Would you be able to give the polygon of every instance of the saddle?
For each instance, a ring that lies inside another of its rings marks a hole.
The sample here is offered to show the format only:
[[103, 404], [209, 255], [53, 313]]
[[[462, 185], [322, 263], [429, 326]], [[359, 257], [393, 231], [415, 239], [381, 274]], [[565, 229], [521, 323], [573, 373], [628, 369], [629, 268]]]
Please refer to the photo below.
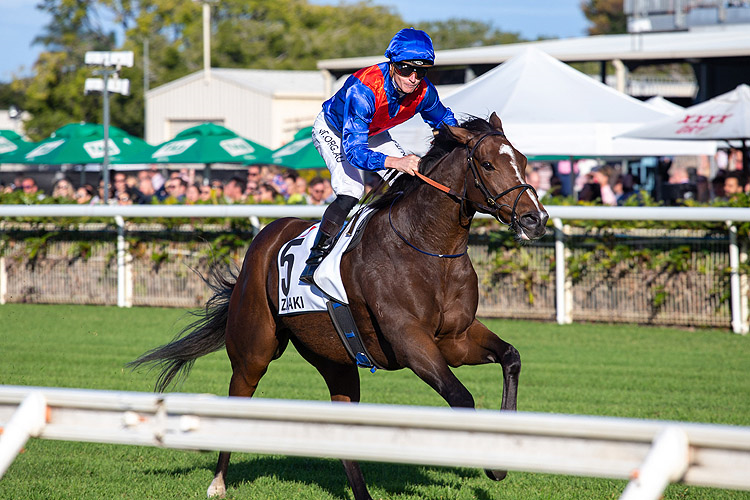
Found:
[[287, 315], [327, 311], [337, 332], [349, 354], [358, 366], [369, 369], [374, 372], [379, 367], [373, 361], [362, 342], [349, 306], [340, 271], [340, 264], [342, 256], [356, 247], [361, 241], [365, 228], [375, 211], [369, 208], [363, 208], [352, 217], [337, 235], [332, 249], [316, 270], [314, 276], [314, 286], [303, 283], [299, 279], [317, 232], [317, 224], [307, 229], [302, 233], [282, 246], [277, 257], [279, 276], [279, 315]]
[[356, 213], [349, 222], [342, 229], [336, 237], [336, 243], [344, 234], [351, 238], [344, 251], [345, 254], [351, 251], [361, 242], [366, 226], [376, 211], [371, 209], [367, 209], [363, 208]]

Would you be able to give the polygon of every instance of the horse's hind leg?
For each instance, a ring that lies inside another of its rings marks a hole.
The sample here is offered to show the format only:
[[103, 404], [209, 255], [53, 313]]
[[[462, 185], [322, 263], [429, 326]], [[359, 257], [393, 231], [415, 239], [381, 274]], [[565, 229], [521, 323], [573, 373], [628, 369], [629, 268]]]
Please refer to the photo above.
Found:
[[[230, 317], [227, 328], [227, 351], [231, 361], [233, 371], [229, 388], [229, 396], [246, 397], [252, 397], [260, 380], [265, 373], [271, 361], [279, 356], [286, 346], [287, 340], [277, 338], [272, 318], [261, 327], [257, 327], [257, 322], [247, 323], [241, 327], [233, 326], [243, 322], [233, 322]], [[220, 452], [214, 477], [207, 491], [208, 498], [216, 496], [223, 498], [226, 494], [226, 486], [225, 481], [230, 458], [230, 452]], [[250, 329], [247, 325], [253, 325]]]
[[[234, 371], [230, 383], [229, 396], [246, 397], [251, 397], [254, 393], [258, 382], [267, 369], [263, 368], [262, 370], [251, 370], [238, 374], [237, 370]], [[219, 454], [214, 477], [207, 491], [207, 496], [224, 498], [226, 494], [226, 485], [225, 481], [230, 459], [230, 452], [223, 452], [222, 450]], [[248, 380], [247, 375], [253, 373], [258, 374], [253, 385], [252, 378]]]
[[[358, 368], [353, 365], [343, 365], [311, 359], [307, 357], [305, 351], [301, 350], [302, 355], [306, 357], [318, 370], [326, 382], [332, 401], [357, 403], [360, 399], [360, 386]], [[348, 482], [353, 492], [355, 500], [372, 500], [367, 488], [365, 480], [357, 461], [342, 460]]]
[[[501, 339], [480, 322], [476, 318], [469, 328], [460, 335], [443, 338], [438, 345], [446, 360], [451, 366], [456, 367], [464, 365], [477, 365], [489, 363], [500, 363], [503, 371], [503, 387], [501, 409], [515, 411], [517, 407], [517, 394], [521, 363], [520, 355], [514, 347]], [[508, 471], [496, 470], [485, 470], [488, 477], [494, 480], [503, 480], [506, 476]]]

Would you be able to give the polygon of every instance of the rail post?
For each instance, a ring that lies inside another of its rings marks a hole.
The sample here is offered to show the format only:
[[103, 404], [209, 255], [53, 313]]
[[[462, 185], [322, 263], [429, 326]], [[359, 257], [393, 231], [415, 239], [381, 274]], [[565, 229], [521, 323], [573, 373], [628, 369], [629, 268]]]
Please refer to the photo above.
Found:
[[564, 227], [561, 218], [553, 218], [553, 223], [555, 231], [555, 286], [556, 308], [556, 319], [558, 324], [568, 324], [572, 323], [571, 312], [571, 299], [570, 295], [571, 285], [566, 275], [566, 264], [567, 250], [564, 239], [565, 239]]
[[45, 398], [40, 391], [32, 391], [25, 397], [0, 435], [0, 478], [1, 478], [29, 438], [40, 434], [46, 424], [46, 411], [47, 407]]
[[619, 500], [659, 500], [668, 485], [678, 481], [683, 477], [689, 466], [689, 442], [685, 431], [673, 426], [666, 428], [655, 437], [651, 448], [643, 463], [639, 469], [633, 472], [631, 480]]
[[732, 221], [726, 221], [729, 232], [729, 249], [730, 271], [730, 282], [732, 326], [733, 332], [739, 334], [747, 334], [750, 329], [747, 316], [747, 307], [742, 306], [743, 301], [747, 301], [747, 297], [743, 297], [741, 292], [739, 267], [740, 263], [740, 256], [737, 235], [737, 228]]
[[7, 296], [8, 282], [6, 266], [6, 261], [5, 257], [0, 256], [0, 305], [5, 304], [7, 300]]
[[118, 307], [132, 307], [133, 303], [132, 268], [130, 264], [130, 257], [127, 252], [127, 244], [125, 238], [125, 231], [124, 218], [118, 214], [115, 218], [117, 229], [117, 242], [116, 246], [117, 266], [117, 303]]

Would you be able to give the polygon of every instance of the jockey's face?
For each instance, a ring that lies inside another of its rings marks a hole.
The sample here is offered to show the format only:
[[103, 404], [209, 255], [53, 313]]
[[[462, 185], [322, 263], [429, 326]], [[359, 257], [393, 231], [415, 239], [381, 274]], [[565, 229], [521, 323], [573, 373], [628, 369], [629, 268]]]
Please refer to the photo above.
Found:
[[390, 63], [390, 75], [398, 89], [407, 94], [412, 93], [419, 85], [422, 79], [418, 77], [415, 71], [410, 72], [408, 76], [402, 76], [399, 71], [395, 70], [394, 63]]

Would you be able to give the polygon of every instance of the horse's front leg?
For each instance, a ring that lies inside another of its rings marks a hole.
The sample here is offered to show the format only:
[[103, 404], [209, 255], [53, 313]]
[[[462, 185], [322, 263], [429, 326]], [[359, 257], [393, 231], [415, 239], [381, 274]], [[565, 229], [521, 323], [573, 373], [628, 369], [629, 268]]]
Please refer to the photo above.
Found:
[[512, 345], [502, 340], [479, 321], [475, 319], [468, 329], [460, 334], [443, 338], [438, 342], [438, 346], [448, 364], [453, 367], [457, 367], [465, 365], [478, 365], [490, 363], [500, 363], [503, 371], [503, 388], [501, 409], [513, 411], [517, 409], [517, 394], [521, 363], [520, 354]]
[[475, 408], [474, 400], [472, 395], [451, 370], [431, 333], [425, 331], [421, 325], [404, 325], [401, 330], [408, 333], [399, 338], [399, 344], [392, 343], [393, 348], [400, 365], [410, 368], [417, 376], [431, 387], [453, 408]]
[[[503, 371], [503, 389], [501, 406], [502, 410], [515, 411], [517, 407], [517, 394], [521, 363], [520, 354], [512, 345], [502, 340], [479, 321], [475, 319], [467, 330], [458, 335], [446, 337], [440, 340], [438, 346], [449, 365], [455, 367], [466, 365], [477, 365], [489, 363], [500, 363]], [[500, 481], [508, 475], [506, 470], [486, 470], [485, 474], [491, 479]]]

